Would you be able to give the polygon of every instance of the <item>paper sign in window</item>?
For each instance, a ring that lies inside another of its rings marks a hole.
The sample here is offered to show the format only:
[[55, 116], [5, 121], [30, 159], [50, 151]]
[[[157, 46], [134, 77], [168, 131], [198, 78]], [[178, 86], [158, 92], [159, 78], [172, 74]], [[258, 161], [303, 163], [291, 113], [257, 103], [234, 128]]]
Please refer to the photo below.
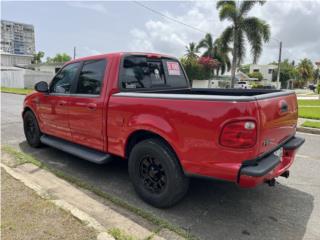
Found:
[[167, 62], [167, 67], [169, 76], [170, 75], [180, 75], [180, 68], [178, 63], [176, 62]]

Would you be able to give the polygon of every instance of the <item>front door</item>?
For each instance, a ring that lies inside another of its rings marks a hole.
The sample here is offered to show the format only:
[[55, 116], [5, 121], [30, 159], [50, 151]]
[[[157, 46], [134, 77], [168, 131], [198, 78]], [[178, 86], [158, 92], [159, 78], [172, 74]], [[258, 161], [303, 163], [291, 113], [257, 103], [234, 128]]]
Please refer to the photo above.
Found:
[[106, 106], [104, 106], [104, 102], [105, 96], [101, 95], [102, 86], [104, 82], [106, 65], [106, 59], [98, 59], [94, 60], [84, 61], [73, 91], [70, 98], [69, 109], [69, 123], [73, 142], [103, 151], [105, 139], [104, 116]]
[[44, 133], [66, 139], [71, 141], [71, 134], [69, 124], [69, 109], [68, 109], [70, 102], [70, 92], [74, 81], [80, 69], [81, 63], [74, 63], [67, 65], [55, 76], [50, 85], [49, 89], [49, 93], [41, 95], [37, 104], [37, 109], [40, 125], [41, 123], [41, 128]]

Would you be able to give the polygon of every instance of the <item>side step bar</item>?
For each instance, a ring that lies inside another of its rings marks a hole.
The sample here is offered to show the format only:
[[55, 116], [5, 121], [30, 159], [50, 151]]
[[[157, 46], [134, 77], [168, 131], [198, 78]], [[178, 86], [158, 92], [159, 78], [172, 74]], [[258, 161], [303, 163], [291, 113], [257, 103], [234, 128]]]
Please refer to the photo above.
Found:
[[40, 141], [44, 144], [58, 149], [78, 157], [95, 163], [98, 164], [102, 164], [110, 162], [112, 160], [112, 156], [109, 154], [98, 151], [78, 144], [72, 143], [68, 141], [51, 136], [46, 135], [42, 135], [44, 136], [41, 136]]

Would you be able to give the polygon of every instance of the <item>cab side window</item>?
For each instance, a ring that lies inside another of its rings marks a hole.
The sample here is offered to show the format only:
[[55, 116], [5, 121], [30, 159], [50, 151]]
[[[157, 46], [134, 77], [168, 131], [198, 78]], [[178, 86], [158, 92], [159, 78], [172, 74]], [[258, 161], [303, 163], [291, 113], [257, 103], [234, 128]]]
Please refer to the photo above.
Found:
[[106, 60], [105, 59], [101, 59], [99, 60], [95, 60], [85, 61], [79, 76], [77, 89], [76, 92], [78, 94], [84, 94], [99, 95], [101, 91], [102, 83], [103, 81], [106, 64]]
[[72, 85], [74, 81], [78, 71], [81, 64], [80, 62], [76, 62], [78, 63], [73, 63], [66, 66], [55, 76], [50, 86], [50, 92], [52, 93], [56, 93], [69, 94], [71, 90]]

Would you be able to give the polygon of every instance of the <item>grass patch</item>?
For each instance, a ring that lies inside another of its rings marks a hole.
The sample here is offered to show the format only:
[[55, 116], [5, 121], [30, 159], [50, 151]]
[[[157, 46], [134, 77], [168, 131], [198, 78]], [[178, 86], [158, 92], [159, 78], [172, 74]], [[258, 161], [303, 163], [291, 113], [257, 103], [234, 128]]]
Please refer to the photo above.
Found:
[[15, 167], [19, 165], [27, 163], [31, 163], [41, 168], [43, 167], [43, 164], [39, 161], [35, 159], [31, 156], [22, 152], [18, 151], [12, 147], [8, 146], [1, 146], [1, 150], [9, 154], [15, 158], [16, 162], [13, 166], [10, 167]]
[[320, 120], [320, 107], [299, 107], [298, 112], [299, 117], [311, 119], [316, 119]]
[[1, 87], [1, 92], [10, 93], [25, 95], [26, 95], [34, 91], [33, 89], [29, 89], [13, 88]]
[[307, 127], [313, 128], [317, 128], [320, 129], [320, 122], [307, 121], [303, 123], [302, 126]]
[[304, 106], [319, 106], [320, 108], [320, 100], [298, 100], [298, 105], [299, 107]]
[[124, 233], [124, 232], [117, 228], [113, 228], [109, 230], [108, 233], [116, 239], [114, 240], [137, 240], [137, 239], [131, 236]]
[[102, 191], [94, 186], [89, 184], [74, 177], [66, 174], [60, 171], [41, 162], [28, 154], [19, 151], [12, 147], [8, 146], [2, 146], [2, 150], [7, 153], [11, 155], [17, 159], [18, 163], [16, 166], [22, 164], [27, 163], [31, 163], [43, 169], [47, 170], [51, 172], [57, 176], [81, 188], [88, 190], [105, 199], [111, 202], [116, 205], [128, 210], [133, 213], [143, 218], [153, 224], [159, 227], [157, 231], [159, 231], [163, 228], [166, 228], [189, 240], [196, 240], [197, 238], [179, 227], [174, 225], [167, 221], [156, 216], [151, 213], [144, 210], [131, 205], [125, 201], [119, 198], [107, 193]]

